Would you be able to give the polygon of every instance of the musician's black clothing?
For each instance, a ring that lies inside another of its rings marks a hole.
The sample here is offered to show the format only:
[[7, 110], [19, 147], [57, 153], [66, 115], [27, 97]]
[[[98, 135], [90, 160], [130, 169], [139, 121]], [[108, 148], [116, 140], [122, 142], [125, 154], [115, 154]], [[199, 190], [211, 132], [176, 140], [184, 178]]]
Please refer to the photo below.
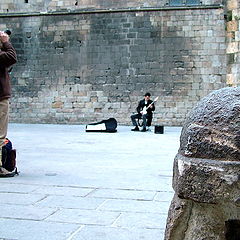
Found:
[[139, 103], [136, 109], [138, 113], [131, 116], [131, 118], [133, 126], [137, 126], [136, 118], [137, 119], [143, 119], [143, 128], [146, 128], [146, 126], [151, 126], [151, 124], [153, 116], [153, 112], [155, 109], [155, 107], [153, 103], [152, 105], [152, 109], [150, 106], [147, 110], [147, 114], [141, 114], [141, 112], [145, 106], [147, 107], [153, 102], [152, 100], [148, 100], [146, 103], [144, 98], [143, 100], [139, 101]]
[[[140, 101], [139, 102], [139, 103], [136, 110], [137, 110], [138, 113], [140, 113], [146, 105], [147, 108], [153, 101], [152, 100], [148, 100], [146, 104], [145, 101], [145, 99], [144, 99]], [[155, 111], [155, 107], [154, 104], [152, 104], [152, 108], [149, 107], [147, 110], [147, 114], [152, 115], [152, 112]]]

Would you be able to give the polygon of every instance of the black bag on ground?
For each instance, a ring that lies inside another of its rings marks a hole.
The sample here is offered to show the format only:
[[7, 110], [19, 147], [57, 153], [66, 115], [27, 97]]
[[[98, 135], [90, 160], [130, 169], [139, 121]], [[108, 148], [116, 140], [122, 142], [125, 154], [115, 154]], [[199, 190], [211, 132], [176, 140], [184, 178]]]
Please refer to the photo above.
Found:
[[18, 173], [16, 165], [16, 149], [14, 149], [12, 148], [12, 144], [10, 140], [6, 138], [5, 143], [5, 144], [2, 148], [2, 167], [9, 171], [11, 173], [6, 175], [8, 176], [13, 176]]

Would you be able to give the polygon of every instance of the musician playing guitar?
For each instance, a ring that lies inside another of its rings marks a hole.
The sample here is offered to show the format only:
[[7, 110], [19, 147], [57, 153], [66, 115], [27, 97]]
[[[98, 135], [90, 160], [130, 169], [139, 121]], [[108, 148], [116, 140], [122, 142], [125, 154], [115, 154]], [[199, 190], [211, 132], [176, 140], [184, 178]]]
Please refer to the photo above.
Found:
[[149, 126], [151, 125], [152, 117], [153, 113], [152, 113], [155, 109], [154, 103], [155, 102], [150, 99], [151, 95], [148, 91], [144, 96], [144, 99], [140, 101], [136, 109], [138, 113], [136, 114], [131, 115], [131, 118], [133, 126], [136, 126], [131, 130], [134, 131], [139, 131], [139, 128], [136, 119], [138, 119], [142, 118], [143, 120], [143, 127], [141, 131], [141, 132], [145, 132], [147, 131], [146, 127], [147, 125]]

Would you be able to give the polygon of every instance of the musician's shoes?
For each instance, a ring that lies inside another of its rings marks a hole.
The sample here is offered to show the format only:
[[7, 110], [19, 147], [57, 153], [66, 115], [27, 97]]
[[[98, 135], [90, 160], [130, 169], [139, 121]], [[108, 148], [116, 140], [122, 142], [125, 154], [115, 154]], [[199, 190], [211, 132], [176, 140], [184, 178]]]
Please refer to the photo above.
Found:
[[139, 129], [137, 125], [135, 128], [131, 129], [131, 131], [139, 131]]
[[12, 173], [5, 169], [6, 168], [0, 167], [0, 175], [1, 179], [3, 177], [12, 177]]
[[148, 130], [144, 127], [141, 131], [142, 132], [146, 132]]

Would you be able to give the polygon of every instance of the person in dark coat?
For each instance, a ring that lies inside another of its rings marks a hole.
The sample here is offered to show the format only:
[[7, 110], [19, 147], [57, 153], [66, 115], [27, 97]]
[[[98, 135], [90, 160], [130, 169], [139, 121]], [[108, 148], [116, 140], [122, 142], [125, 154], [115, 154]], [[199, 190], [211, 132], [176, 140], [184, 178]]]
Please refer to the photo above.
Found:
[[136, 126], [132, 129], [130, 130], [135, 131], [139, 131], [139, 128], [136, 119], [138, 119], [142, 118], [143, 120], [143, 127], [141, 131], [144, 132], [146, 132], [146, 126], [150, 126], [152, 121], [153, 116], [153, 112], [155, 109], [155, 107], [153, 101], [150, 99], [151, 95], [148, 91], [144, 96], [144, 99], [140, 101], [137, 107], [137, 114], [135, 114], [131, 115], [131, 118], [133, 126]]
[[9, 36], [7, 33], [0, 31], [0, 86], [0, 175], [6, 175], [9, 173], [6, 169], [2, 167], [2, 147], [4, 146], [4, 142], [7, 134], [8, 121], [9, 113], [9, 99], [11, 95], [11, 88], [10, 83], [9, 70], [13, 64], [15, 64], [17, 60], [16, 52], [11, 43], [10, 44]]

